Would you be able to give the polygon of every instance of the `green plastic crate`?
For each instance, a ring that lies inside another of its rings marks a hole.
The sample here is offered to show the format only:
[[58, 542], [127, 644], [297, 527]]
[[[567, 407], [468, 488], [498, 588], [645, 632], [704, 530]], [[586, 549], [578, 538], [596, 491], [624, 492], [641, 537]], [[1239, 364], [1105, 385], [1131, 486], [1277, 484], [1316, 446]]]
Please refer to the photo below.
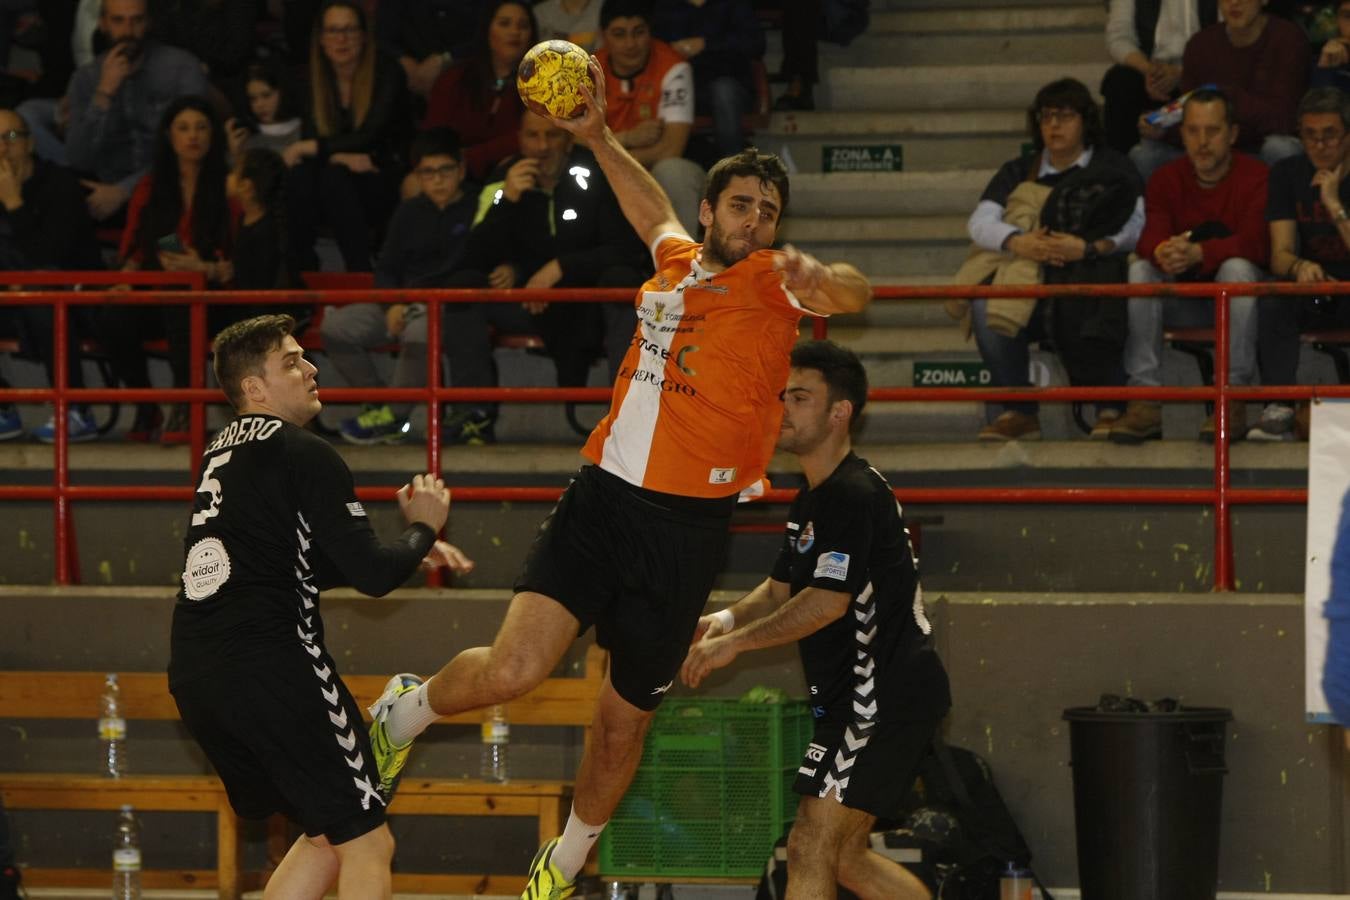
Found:
[[798, 797], [791, 789], [803, 752], [812, 732], [812, 717], [805, 703], [749, 704], [732, 700], [674, 699], [664, 702], [652, 724], [637, 775], [600, 839], [600, 868], [604, 875], [659, 876], [755, 876], [761, 872], [776, 840], [783, 835], [794, 820]]

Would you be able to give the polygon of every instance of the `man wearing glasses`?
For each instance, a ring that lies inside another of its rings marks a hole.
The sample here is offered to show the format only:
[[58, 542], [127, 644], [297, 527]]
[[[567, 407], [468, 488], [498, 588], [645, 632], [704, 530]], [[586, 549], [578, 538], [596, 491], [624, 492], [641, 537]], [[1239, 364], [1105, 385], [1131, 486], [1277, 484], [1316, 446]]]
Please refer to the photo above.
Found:
[[[1350, 99], [1337, 87], [1319, 87], [1308, 92], [1299, 103], [1298, 118], [1304, 153], [1281, 161], [1271, 169], [1266, 213], [1271, 243], [1271, 271], [1281, 279], [1305, 283], [1350, 280], [1350, 185], [1345, 178], [1350, 167]], [[1263, 296], [1257, 305], [1261, 383], [1268, 385], [1297, 384], [1301, 329], [1350, 327], [1350, 305], [1340, 296]], [[1258, 426], [1249, 433], [1249, 439], [1275, 441], [1307, 437], [1306, 403], [1299, 417], [1291, 401], [1267, 403]]]
[[[413, 173], [422, 191], [402, 202], [393, 215], [375, 269], [376, 288], [443, 288], [459, 260], [475, 214], [475, 198], [462, 190], [463, 160], [459, 139], [452, 130], [441, 128], [419, 134], [412, 144]], [[371, 353], [376, 347], [393, 342], [401, 344], [389, 386], [403, 388], [425, 387], [427, 370], [427, 337], [425, 305], [416, 303], [379, 304], [367, 303], [329, 308], [320, 326], [326, 352], [347, 383], [355, 388], [383, 386]], [[354, 444], [397, 443], [406, 437], [412, 402], [367, 404], [360, 415], [343, 421], [338, 431], [343, 439]]]
[[[79, 183], [70, 171], [34, 158], [32, 133], [24, 119], [11, 110], [0, 109], [0, 270], [32, 270], [39, 269], [84, 270], [102, 268], [90, 219]], [[53, 380], [53, 314], [50, 306], [0, 307], [0, 332], [17, 330], [31, 350], [43, 361], [49, 378]], [[71, 407], [68, 414], [68, 435], [72, 441], [91, 440], [98, 432], [86, 407]], [[22, 436], [23, 426], [16, 408], [0, 403], [0, 441]], [[84, 387], [77, 342], [71, 342], [67, 374], [70, 387]], [[47, 443], [55, 440], [56, 421], [52, 420], [34, 430], [34, 437]], [[87, 308], [72, 308], [72, 318], [78, 322]]]

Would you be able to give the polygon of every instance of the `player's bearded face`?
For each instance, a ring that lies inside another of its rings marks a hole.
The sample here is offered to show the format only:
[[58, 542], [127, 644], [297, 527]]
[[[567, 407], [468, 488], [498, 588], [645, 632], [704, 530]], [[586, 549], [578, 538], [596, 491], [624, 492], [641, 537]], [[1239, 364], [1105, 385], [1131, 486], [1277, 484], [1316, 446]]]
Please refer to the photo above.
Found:
[[708, 231], [704, 243], [704, 262], [727, 268], [745, 258], [754, 251], [771, 247], [775, 239], [781, 204], [776, 186], [761, 184], [758, 178], [750, 176], [733, 177], [719, 196], [715, 211], [703, 202], [700, 217]]

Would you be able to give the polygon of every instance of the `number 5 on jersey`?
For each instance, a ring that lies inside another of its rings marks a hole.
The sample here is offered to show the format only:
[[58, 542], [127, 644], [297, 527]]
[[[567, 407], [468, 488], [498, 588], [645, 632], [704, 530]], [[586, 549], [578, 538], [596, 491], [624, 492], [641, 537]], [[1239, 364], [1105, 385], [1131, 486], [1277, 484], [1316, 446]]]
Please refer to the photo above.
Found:
[[196, 489], [197, 493], [210, 493], [211, 501], [207, 508], [194, 514], [191, 519], [191, 526], [196, 527], [205, 524], [207, 520], [219, 514], [219, 509], [222, 499], [222, 486], [219, 480], [213, 477], [215, 470], [228, 462], [232, 455], [232, 451], [228, 451], [212, 458], [206, 465], [200, 485]]

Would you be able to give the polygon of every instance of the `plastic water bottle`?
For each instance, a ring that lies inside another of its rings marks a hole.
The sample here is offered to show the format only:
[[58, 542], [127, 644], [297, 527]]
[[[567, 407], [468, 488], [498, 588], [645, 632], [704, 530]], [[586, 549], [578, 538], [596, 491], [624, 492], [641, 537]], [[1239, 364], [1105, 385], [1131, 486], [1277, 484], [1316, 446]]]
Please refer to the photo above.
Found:
[[482, 747], [481, 766], [481, 780], [489, 782], [506, 782], [508, 778], [508, 770], [507, 759], [510, 729], [507, 719], [504, 705], [498, 704], [490, 708], [483, 722], [481, 730]]
[[132, 805], [123, 805], [118, 817], [113, 849], [113, 900], [141, 900], [141, 869], [140, 830]]
[[117, 673], [108, 673], [105, 680], [105, 686], [100, 703], [99, 735], [103, 751], [102, 767], [109, 777], [117, 778], [126, 773], [126, 722], [122, 714], [120, 692]]
[[1032, 900], [1033, 894], [1034, 879], [1030, 870], [1018, 867], [1015, 863], [1010, 861], [1000, 876], [999, 885], [1000, 889], [999, 900]]

